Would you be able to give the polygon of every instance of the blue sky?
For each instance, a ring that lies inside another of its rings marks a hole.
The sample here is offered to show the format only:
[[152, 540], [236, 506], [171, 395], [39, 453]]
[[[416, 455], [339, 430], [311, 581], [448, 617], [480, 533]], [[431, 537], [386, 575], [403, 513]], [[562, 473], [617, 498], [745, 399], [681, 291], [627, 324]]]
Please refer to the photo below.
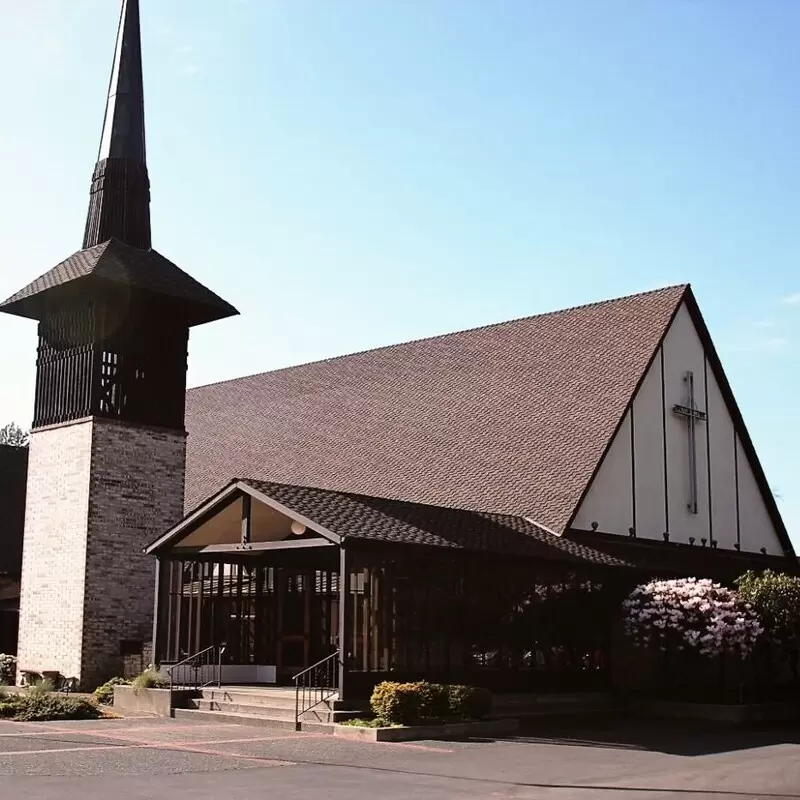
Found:
[[[800, 3], [783, 0], [314, 0], [141, 0], [155, 247], [237, 306], [242, 315], [192, 332], [189, 384], [198, 384], [686, 281], [692, 283], [793, 538], [800, 546], [800, 427], [797, 423], [800, 327], [800, 173], [798, 104]], [[0, 70], [4, 110], [0, 134], [0, 295], [7, 296], [80, 246], [118, 15], [118, 0], [0, 0]], [[31, 422], [36, 340], [35, 324], [0, 315], [0, 421]]]

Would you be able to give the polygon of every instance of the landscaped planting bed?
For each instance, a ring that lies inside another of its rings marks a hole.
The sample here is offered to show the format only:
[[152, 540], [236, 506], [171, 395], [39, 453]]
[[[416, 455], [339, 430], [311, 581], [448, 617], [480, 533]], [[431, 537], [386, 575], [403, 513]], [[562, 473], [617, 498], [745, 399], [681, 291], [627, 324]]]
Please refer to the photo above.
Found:
[[486, 735], [510, 733], [518, 728], [518, 720], [485, 720], [491, 710], [491, 693], [486, 690], [469, 686], [427, 683], [423, 681], [412, 683], [384, 682], [376, 686], [370, 701], [373, 717], [352, 719], [335, 726], [334, 735], [350, 738], [367, 739], [374, 741], [404, 741], [429, 738], [452, 738], [473, 735]]

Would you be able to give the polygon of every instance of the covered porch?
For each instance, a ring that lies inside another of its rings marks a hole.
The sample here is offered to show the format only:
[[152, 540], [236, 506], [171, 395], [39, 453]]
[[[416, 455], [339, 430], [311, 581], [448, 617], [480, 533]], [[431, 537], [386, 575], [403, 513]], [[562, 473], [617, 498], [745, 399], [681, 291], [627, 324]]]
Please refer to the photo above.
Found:
[[454, 510], [288, 485], [235, 480], [147, 549], [158, 558], [158, 575], [153, 644], [155, 662], [165, 667], [213, 645], [225, 645], [222, 677], [225, 683], [287, 685], [298, 672], [336, 653], [336, 682], [340, 697], [366, 697], [381, 679], [423, 679], [476, 684], [497, 691], [588, 691], [609, 687], [611, 618], [632, 579], [624, 561], [544, 531], [523, 518]]

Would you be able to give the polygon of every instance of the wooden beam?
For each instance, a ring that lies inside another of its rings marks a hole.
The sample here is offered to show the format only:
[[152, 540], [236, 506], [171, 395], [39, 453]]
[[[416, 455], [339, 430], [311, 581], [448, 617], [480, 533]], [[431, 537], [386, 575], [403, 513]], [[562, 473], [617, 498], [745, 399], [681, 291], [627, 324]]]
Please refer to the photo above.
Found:
[[247, 483], [243, 481], [239, 481], [234, 485], [244, 493], [249, 494], [266, 505], [278, 511], [289, 518], [303, 524], [308, 528], [334, 543], [338, 544], [342, 541], [343, 537], [329, 530], [313, 520], [301, 514], [251, 486]]
[[252, 499], [249, 494], [242, 494], [242, 501], [241, 526], [241, 544], [244, 546], [249, 545], [251, 541], [251, 526], [252, 518], [251, 511]]
[[252, 552], [277, 551], [326, 547], [335, 547], [335, 543], [322, 539], [311, 539], [307, 540], [288, 540], [272, 542], [252, 542], [246, 545], [238, 544], [216, 544], [192, 547], [176, 547], [173, 552], [177, 555], [195, 555], [199, 554], [228, 553], [244, 554]]

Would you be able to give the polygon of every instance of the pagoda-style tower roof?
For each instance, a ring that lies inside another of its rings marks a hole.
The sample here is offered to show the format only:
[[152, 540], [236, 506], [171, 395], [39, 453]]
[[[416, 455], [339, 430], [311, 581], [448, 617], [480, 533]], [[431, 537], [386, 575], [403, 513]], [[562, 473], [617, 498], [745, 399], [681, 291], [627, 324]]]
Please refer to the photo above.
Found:
[[119, 298], [120, 292], [137, 294], [145, 304], [148, 297], [159, 296], [159, 308], [168, 310], [190, 327], [238, 314], [235, 308], [185, 273], [151, 247], [150, 188], [146, 159], [144, 102], [139, 7], [139, 0], [123, 0], [100, 148], [92, 182], [90, 202], [82, 248], [0, 304], [0, 311], [41, 321], [65, 305], [88, 300], [95, 302], [109, 292]]
[[186, 324], [192, 326], [228, 317], [238, 313], [234, 307], [212, 292], [155, 250], [141, 250], [114, 239], [87, 249], [78, 251], [18, 292], [0, 304], [0, 311], [40, 320], [53, 302], [66, 295], [81, 294], [85, 289], [87, 297], [107, 283], [109, 289], [130, 289], [160, 295], [184, 307]]

